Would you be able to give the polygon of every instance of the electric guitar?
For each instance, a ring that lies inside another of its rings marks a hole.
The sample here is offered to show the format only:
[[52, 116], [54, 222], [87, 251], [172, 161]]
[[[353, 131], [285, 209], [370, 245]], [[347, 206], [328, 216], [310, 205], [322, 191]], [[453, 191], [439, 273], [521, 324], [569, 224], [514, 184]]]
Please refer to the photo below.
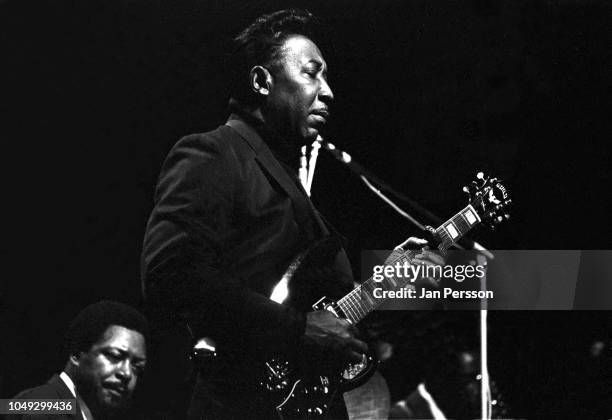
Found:
[[[365, 354], [359, 363], [351, 364], [334, 376], [305, 375], [289, 360], [279, 357], [267, 361], [262, 368], [262, 373], [259, 385], [267, 400], [271, 401], [276, 412], [282, 420], [324, 418], [328, 412], [330, 403], [336, 392], [345, 392], [363, 384], [374, 372], [378, 362], [372, 354]], [[476, 225], [485, 224], [493, 228], [509, 217], [506, 208], [511, 202], [508, 192], [499, 179], [486, 177], [481, 171], [472, 183], [463, 190], [469, 194], [469, 204], [435, 230], [438, 250], [444, 252]], [[374, 297], [374, 289], [393, 290], [412, 286], [407, 278], [388, 276], [376, 283], [371, 277], [336, 302], [324, 297], [311, 306], [315, 310], [327, 310], [356, 324], [381, 304], [383, 299]], [[329, 253], [328, 244], [323, 245], [317, 244], [296, 257], [272, 293], [271, 299], [280, 303], [296, 305], [292, 300], [293, 285], [299, 288], [300, 282], [300, 271], [319, 259], [317, 254]], [[417, 264], [414, 257], [423, 251], [405, 250], [399, 245], [386, 260], [386, 265], [405, 264]]]

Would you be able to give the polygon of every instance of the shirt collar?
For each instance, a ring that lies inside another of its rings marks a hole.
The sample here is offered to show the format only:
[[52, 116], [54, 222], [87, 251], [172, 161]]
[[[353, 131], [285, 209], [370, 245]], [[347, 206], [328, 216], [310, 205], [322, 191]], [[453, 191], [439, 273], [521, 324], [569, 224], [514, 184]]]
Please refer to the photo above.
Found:
[[63, 370], [59, 375], [60, 379], [63, 381], [70, 391], [71, 393], [79, 402], [81, 415], [84, 420], [88, 420], [87, 415], [86, 417], [85, 411], [90, 412], [85, 402], [81, 398], [77, 397], [76, 392], [76, 388], [74, 383], [70, 377]]
[[73, 396], [76, 398], [76, 393], [75, 386], [72, 380], [66, 373], [62, 371], [59, 375], [59, 376], [68, 388]]

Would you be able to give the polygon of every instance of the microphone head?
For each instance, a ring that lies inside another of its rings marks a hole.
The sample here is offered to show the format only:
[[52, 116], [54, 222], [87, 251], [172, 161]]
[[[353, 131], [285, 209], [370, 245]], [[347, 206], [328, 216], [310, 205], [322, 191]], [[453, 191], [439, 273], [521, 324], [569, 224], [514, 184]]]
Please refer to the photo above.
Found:
[[335, 158], [346, 164], [349, 164], [352, 160], [352, 156], [347, 153], [339, 149], [333, 144], [329, 142], [325, 141], [323, 141], [322, 145], [324, 149], [329, 151]]
[[352, 160], [352, 156], [347, 153], [343, 151], [341, 153], [341, 158], [344, 163], [349, 164]]

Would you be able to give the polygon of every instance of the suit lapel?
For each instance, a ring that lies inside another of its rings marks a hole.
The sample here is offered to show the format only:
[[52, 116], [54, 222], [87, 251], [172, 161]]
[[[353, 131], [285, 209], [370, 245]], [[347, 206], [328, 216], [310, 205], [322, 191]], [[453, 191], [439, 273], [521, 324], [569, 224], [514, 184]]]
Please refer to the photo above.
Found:
[[60, 377], [60, 376], [56, 374], [48, 380], [48, 384], [52, 386], [56, 390], [59, 397], [65, 399], [73, 399], [75, 398], [68, 387]]
[[255, 159], [262, 170], [275, 180], [290, 198], [295, 215], [298, 222], [303, 228], [309, 237], [309, 239], [313, 239], [317, 237], [313, 224], [313, 218], [317, 223], [319, 229], [326, 235], [328, 231], [303, 189], [298, 183], [294, 181], [273, 155], [271, 151], [255, 130], [233, 114], [226, 124], [239, 133], [255, 153]]
[[[56, 374], [48, 380], [48, 384], [56, 390], [57, 394], [60, 399], [75, 399], [67, 385], [63, 381], [58, 374]], [[82, 419], [81, 410], [78, 399], [76, 397], [75, 414], [71, 415], [68, 415], [69, 418]]]

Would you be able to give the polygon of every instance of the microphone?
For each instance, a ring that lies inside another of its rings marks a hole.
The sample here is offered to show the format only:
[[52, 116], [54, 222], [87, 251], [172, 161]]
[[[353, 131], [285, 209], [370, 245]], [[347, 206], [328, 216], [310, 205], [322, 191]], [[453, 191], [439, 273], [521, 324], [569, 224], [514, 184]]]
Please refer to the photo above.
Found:
[[323, 140], [323, 148], [348, 167], [352, 171], [359, 176], [363, 176], [377, 184], [380, 189], [387, 191], [393, 194], [409, 204], [416, 212], [438, 224], [442, 223], [441, 219], [422, 206], [414, 200], [397, 191], [383, 180], [379, 178], [353, 159], [351, 155], [339, 149], [333, 144]]
[[379, 183], [384, 183], [374, 175], [367, 170], [361, 165], [353, 160], [351, 155], [339, 149], [333, 144], [327, 141], [323, 141], [322, 145], [325, 151], [326, 149], [330, 154], [353, 170], [356, 174], [363, 175]]

